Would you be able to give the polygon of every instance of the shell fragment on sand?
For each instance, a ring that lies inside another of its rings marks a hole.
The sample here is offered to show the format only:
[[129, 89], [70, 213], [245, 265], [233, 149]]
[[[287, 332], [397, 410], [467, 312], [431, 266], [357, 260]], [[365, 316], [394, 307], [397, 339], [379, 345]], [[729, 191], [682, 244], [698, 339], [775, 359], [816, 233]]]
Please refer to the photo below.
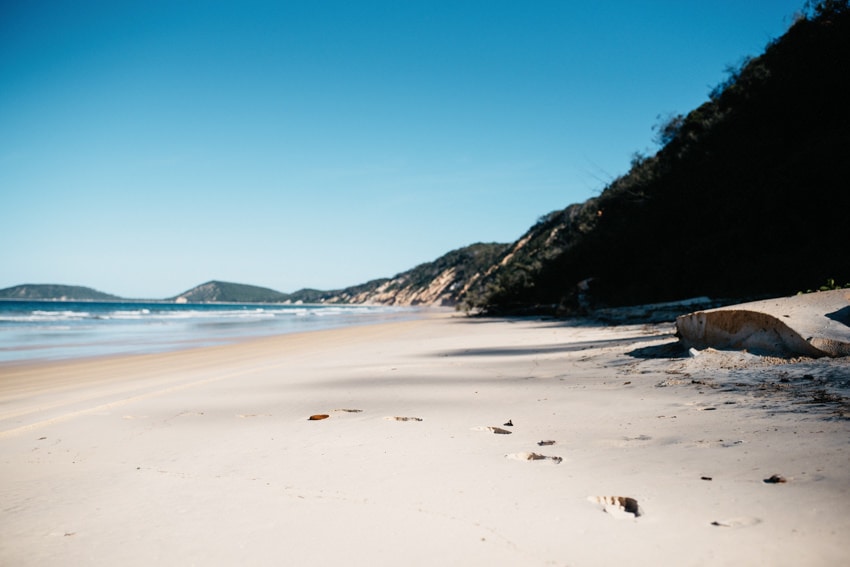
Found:
[[777, 474], [775, 474], [768, 478], [763, 480], [764, 483], [769, 484], [778, 484], [787, 482], [787, 478]]
[[[342, 409], [337, 409], [331, 410], [331, 413], [337, 414], [344, 413], [359, 413], [364, 410], [356, 409], [340, 408]], [[329, 414], [315, 414], [310, 416], [309, 416], [308, 420], [315, 421], [327, 419], [332, 416]]]

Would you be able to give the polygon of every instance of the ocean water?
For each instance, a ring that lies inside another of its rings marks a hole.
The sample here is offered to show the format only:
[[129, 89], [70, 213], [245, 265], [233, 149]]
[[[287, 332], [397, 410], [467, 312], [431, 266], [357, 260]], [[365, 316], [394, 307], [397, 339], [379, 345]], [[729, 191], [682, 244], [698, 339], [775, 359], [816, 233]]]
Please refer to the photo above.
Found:
[[382, 306], [250, 304], [180, 304], [161, 302], [116, 302], [32, 301], [0, 300], [0, 363], [39, 360], [57, 360], [93, 356], [160, 352], [234, 342], [247, 338], [365, 324], [416, 317], [417, 310]]

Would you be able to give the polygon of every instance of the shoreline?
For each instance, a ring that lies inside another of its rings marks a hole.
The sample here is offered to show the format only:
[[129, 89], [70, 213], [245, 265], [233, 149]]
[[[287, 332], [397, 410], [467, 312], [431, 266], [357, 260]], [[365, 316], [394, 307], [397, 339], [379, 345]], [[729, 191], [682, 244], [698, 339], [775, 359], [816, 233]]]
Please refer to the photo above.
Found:
[[169, 352], [191, 348], [229, 344], [253, 338], [418, 318], [420, 309], [365, 305], [299, 305], [219, 303], [197, 304], [145, 304], [97, 302], [64, 302], [24, 301], [25, 309], [0, 309], [0, 364], [37, 362], [42, 360], [65, 361], [91, 357]]
[[335, 326], [279, 332], [270, 332], [266, 334], [239, 334], [214, 338], [188, 338], [169, 344], [176, 345], [166, 350], [158, 350], [127, 352], [110, 352], [99, 354], [73, 355], [63, 358], [45, 357], [41, 358], [0, 360], [0, 374], [5, 369], [11, 369], [19, 367], [35, 367], [64, 366], [81, 362], [94, 362], [99, 360], [120, 359], [124, 358], [131, 359], [162, 355], [173, 355], [184, 352], [206, 349], [219, 349], [259, 341], [274, 341], [286, 337], [338, 331], [374, 326], [389, 325], [436, 317], [452, 317], [457, 312], [433, 308], [418, 310], [414, 316], [407, 312], [382, 319], [359, 321], [352, 324], [342, 324]]
[[[0, 562], [19, 565], [193, 563], [274, 565], [288, 563], [511, 565], [606, 565], [621, 562], [664, 565], [831, 565], [850, 558], [850, 519], [840, 504], [850, 493], [850, 427], [838, 400], [801, 403], [833, 377], [846, 376], [849, 360], [787, 361], [712, 351], [690, 358], [679, 352], [670, 324], [607, 326], [562, 321], [477, 319], [439, 312], [414, 320], [248, 339], [239, 343], [162, 353], [0, 367], [0, 461], [3, 465]], [[775, 474], [786, 482], [764, 482]]]
[[[272, 349], [281, 349], [276, 355], [290, 355], [321, 350], [329, 343], [340, 344], [351, 340], [367, 341], [425, 319], [441, 317], [437, 311], [408, 321], [371, 322], [348, 326], [262, 336], [247, 336], [235, 338], [224, 344], [189, 346], [167, 351], [125, 354], [107, 354], [56, 360], [52, 359], [0, 362], [0, 405], [22, 398], [105, 386], [112, 387], [113, 393], [150, 390], [149, 395], [156, 395], [159, 387], [190, 387], [197, 382], [182, 377], [193, 376], [217, 365], [216, 372], [226, 379], [253, 355], [268, 356]], [[0, 439], [11, 432], [3, 429], [7, 414], [0, 409]], [[370, 333], [367, 328], [392, 326], [394, 330], [376, 329]], [[61, 406], [72, 402], [63, 401], [49, 407]], [[222, 367], [230, 370], [223, 374]], [[19, 425], [16, 429], [31, 426]], [[37, 410], [42, 411], [44, 406], [40, 405]], [[165, 378], [156, 378], [164, 373]]]

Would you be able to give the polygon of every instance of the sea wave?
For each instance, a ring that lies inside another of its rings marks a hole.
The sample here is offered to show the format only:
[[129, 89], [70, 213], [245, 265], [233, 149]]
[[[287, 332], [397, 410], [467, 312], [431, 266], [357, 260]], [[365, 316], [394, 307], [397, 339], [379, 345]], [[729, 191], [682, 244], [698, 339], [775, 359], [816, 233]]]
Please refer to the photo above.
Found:
[[88, 320], [137, 320], [170, 319], [178, 320], [220, 318], [238, 318], [243, 319], [262, 318], [315, 316], [320, 317], [388, 312], [386, 308], [381, 308], [354, 306], [334, 307], [314, 306], [295, 307], [239, 309], [224, 309], [220, 308], [208, 309], [126, 309], [108, 310], [104, 309], [87, 311], [71, 310], [28, 310], [4, 311], [0, 308], [0, 322], [42, 323], [54, 321], [61, 322]]
[[0, 300], [0, 361], [67, 358], [137, 352], [158, 352], [193, 345], [217, 344], [252, 337], [364, 324], [391, 319], [415, 317], [416, 309], [381, 306], [282, 304], [174, 304], [170, 303], [6, 301]]

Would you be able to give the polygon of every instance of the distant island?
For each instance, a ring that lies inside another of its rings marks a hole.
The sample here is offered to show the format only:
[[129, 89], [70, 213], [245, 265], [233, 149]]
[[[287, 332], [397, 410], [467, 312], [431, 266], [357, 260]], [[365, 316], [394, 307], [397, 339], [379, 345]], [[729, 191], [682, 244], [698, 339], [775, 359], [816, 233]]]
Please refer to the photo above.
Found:
[[70, 301], [116, 301], [122, 298], [87, 287], [71, 285], [49, 284], [23, 284], [0, 290], [0, 299], [37, 300]]
[[210, 281], [186, 291], [170, 300], [179, 303], [204, 303], [213, 302], [236, 303], [281, 303], [289, 300], [289, 295], [267, 288], [250, 285], [216, 281]]
[[[598, 308], [672, 301], [699, 296], [734, 299], [789, 295], [823, 285], [838, 287], [850, 284], [850, 248], [847, 244], [850, 166], [850, 121], [846, 120], [850, 86], [845, 76], [850, 64], [850, 8], [846, 0], [808, 4], [807, 14], [797, 19], [783, 36], [770, 42], [762, 55], [744, 59], [696, 110], [663, 118], [655, 128], [660, 149], [653, 155], [634, 153], [630, 171], [609, 183], [598, 197], [546, 214], [513, 244], [481, 243], [461, 248], [405, 272], [339, 290], [324, 291], [308, 289], [287, 293], [250, 285], [211, 281], [168, 299], [183, 302], [283, 302], [453, 306], [487, 314], [531, 313], [580, 314]], [[0, 299], [113, 300], [120, 298], [84, 287], [28, 284], [0, 290]]]

